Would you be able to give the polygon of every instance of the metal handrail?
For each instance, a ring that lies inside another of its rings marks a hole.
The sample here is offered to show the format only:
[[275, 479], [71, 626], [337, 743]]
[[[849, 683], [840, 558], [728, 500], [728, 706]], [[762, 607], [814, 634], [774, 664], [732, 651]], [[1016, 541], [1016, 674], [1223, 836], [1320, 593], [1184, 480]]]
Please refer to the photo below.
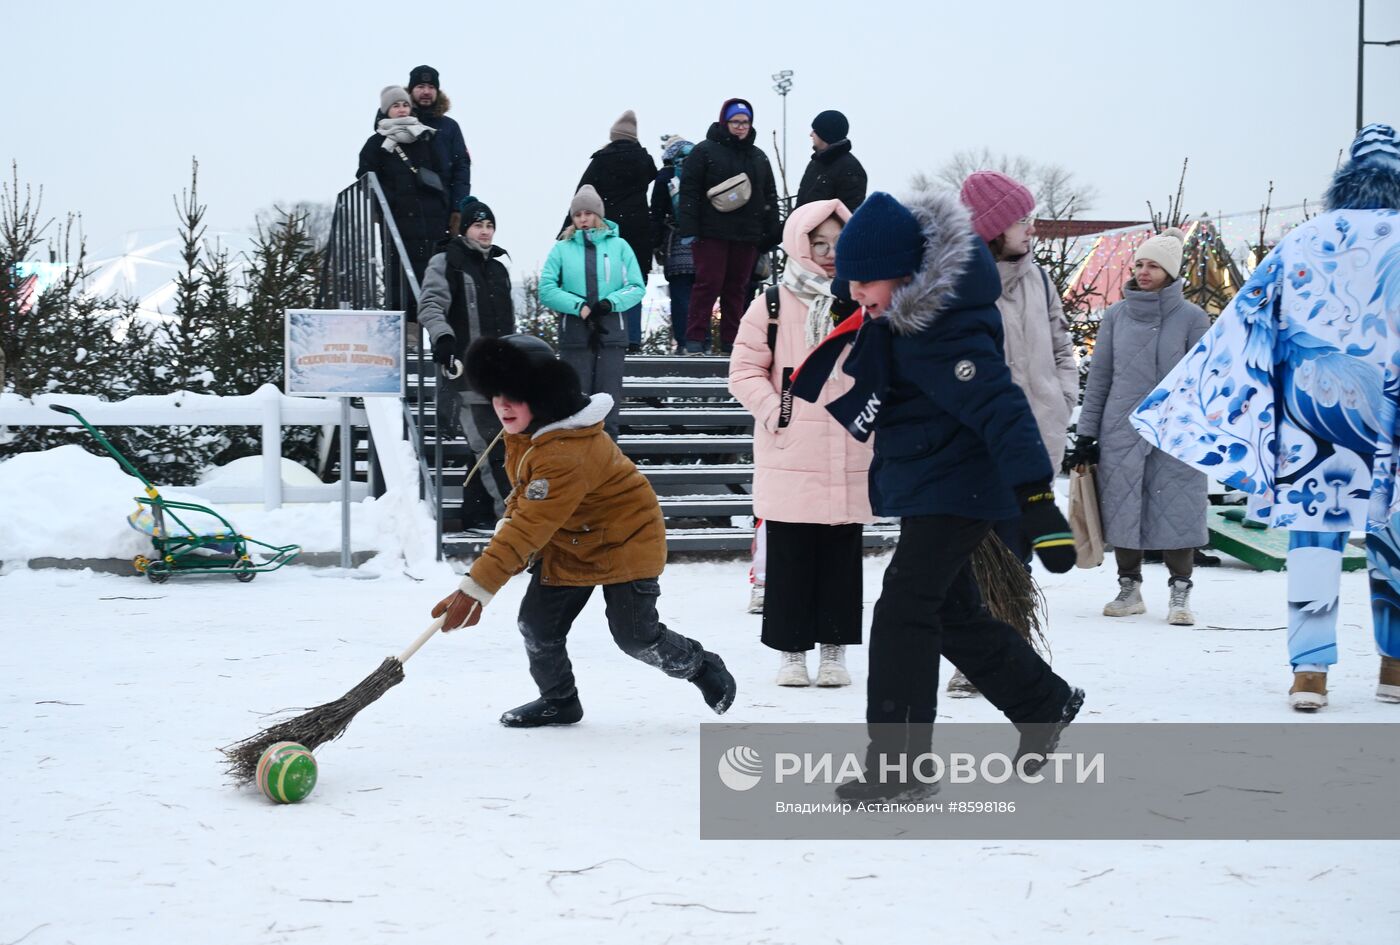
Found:
[[[321, 308], [379, 309], [390, 306], [403, 310], [417, 306], [422, 289], [414, 272], [387, 199], [375, 173], [369, 171], [337, 195], [316, 304]], [[433, 465], [428, 468], [425, 446], [426, 416], [424, 379], [426, 366], [424, 332], [418, 327], [418, 345], [410, 351], [405, 333], [404, 363], [416, 357], [417, 412], [405, 401], [401, 405], [406, 434], [414, 450], [419, 469], [419, 499], [430, 499], [435, 521], [436, 554], [439, 561], [442, 557], [443, 481], [443, 418], [439, 417], [433, 440]], [[396, 298], [389, 299], [390, 272], [383, 271], [392, 263]], [[433, 364], [439, 385], [442, 381], [441, 371]]]

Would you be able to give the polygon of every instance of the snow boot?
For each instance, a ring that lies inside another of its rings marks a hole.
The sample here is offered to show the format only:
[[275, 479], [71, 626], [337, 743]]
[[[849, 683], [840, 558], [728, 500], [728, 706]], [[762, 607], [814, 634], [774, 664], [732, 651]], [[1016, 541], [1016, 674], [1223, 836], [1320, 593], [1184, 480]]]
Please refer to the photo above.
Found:
[[732, 704], [738, 689], [733, 676], [728, 672], [722, 659], [716, 654], [705, 650], [703, 660], [697, 674], [689, 679], [701, 690], [706, 702], [716, 714], [724, 714]]
[[820, 660], [816, 680], [817, 687], [839, 687], [851, 685], [851, 678], [845, 666], [845, 645], [820, 644]]
[[[1018, 723], [1017, 727], [1021, 733], [1016, 758], [1016, 770], [1031, 775], [1036, 774], [1047, 763], [1046, 756], [1054, 752], [1058, 746], [1062, 732], [1076, 717], [1084, 702], [1085, 694], [1083, 689], [1073, 688], [1067, 701], [1063, 707], [1058, 721], [1039, 723]], [[1022, 759], [1029, 755], [1040, 757], [1027, 759], [1022, 766]]]
[[1194, 626], [1195, 618], [1190, 608], [1190, 593], [1193, 583], [1188, 579], [1175, 578], [1169, 581], [1170, 596], [1167, 622], [1172, 625], [1179, 626]]
[[1380, 676], [1376, 696], [1379, 701], [1390, 703], [1400, 703], [1400, 658], [1381, 656]]
[[1294, 672], [1294, 680], [1289, 692], [1289, 703], [1296, 711], [1311, 712], [1328, 705], [1327, 690], [1327, 672]]
[[1104, 616], [1117, 617], [1146, 613], [1146, 608], [1141, 596], [1141, 581], [1130, 577], [1119, 577], [1120, 591], [1116, 598], [1105, 605], [1103, 611]]
[[866, 781], [854, 780], [843, 782], [836, 787], [835, 794], [839, 800], [850, 802], [902, 803], [913, 802], [932, 797], [939, 793], [941, 786], [940, 782], [907, 781], [899, 778], [881, 782], [876, 775], [867, 774]]
[[752, 614], [761, 614], [764, 612], [765, 596], [765, 586], [760, 584], [754, 584], [751, 588], [751, 592], [749, 602], [747, 609], [747, 613]]
[[979, 696], [980, 692], [963, 673], [961, 670], [956, 670], [947, 683], [946, 691], [952, 698], [969, 698]]
[[781, 655], [780, 667], [776, 679], [776, 685], [790, 687], [806, 687], [811, 685], [807, 664], [807, 654], [802, 651], [783, 651]]
[[507, 711], [500, 718], [500, 723], [508, 727], [538, 727], [550, 725], [567, 725], [576, 723], [582, 719], [583, 711], [577, 693], [569, 697], [560, 699], [541, 698]]

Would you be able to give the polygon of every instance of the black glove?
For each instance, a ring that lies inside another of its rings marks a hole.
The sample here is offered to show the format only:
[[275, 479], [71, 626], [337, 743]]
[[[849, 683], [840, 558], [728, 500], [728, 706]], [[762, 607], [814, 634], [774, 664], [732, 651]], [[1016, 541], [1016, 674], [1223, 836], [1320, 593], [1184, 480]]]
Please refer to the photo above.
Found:
[[1082, 465], [1096, 465], [1099, 460], [1099, 447], [1097, 438], [1087, 436], [1078, 436], [1072, 449], [1066, 459], [1067, 465], [1071, 468]]
[[609, 314], [613, 311], [612, 303], [607, 299], [601, 299], [590, 307], [591, 311], [590, 317]]
[[[586, 322], [589, 331], [589, 335], [587, 344], [590, 349], [596, 352], [600, 350], [603, 344], [602, 338], [610, 333], [601, 318], [593, 317], [594, 314], [601, 314], [601, 309], [595, 307]], [[599, 302], [599, 306], [609, 303]]]
[[448, 334], [439, 336], [432, 346], [432, 356], [434, 361], [446, 371], [451, 371], [455, 348], [455, 339], [453, 335]]
[[1077, 557], [1074, 539], [1069, 524], [1056, 506], [1050, 482], [1026, 484], [1016, 488], [1016, 496], [1021, 508], [1021, 523], [1022, 531], [1045, 567], [1053, 573], [1066, 573], [1074, 567]]

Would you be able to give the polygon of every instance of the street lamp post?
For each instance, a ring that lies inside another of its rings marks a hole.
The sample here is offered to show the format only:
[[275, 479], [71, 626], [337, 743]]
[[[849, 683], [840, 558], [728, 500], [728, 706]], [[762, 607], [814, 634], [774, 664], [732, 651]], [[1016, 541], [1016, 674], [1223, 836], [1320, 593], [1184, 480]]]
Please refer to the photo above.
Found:
[[1356, 106], [1356, 129], [1359, 131], [1363, 125], [1364, 62], [1365, 47], [1369, 45], [1392, 47], [1400, 45], [1400, 39], [1385, 41], [1369, 41], [1365, 39], [1365, 0], [1358, 0], [1359, 4], [1358, 27], [1358, 64]]
[[773, 89], [782, 97], [782, 164], [785, 176], [787, 165], [787, 119], [786, 102], [787, 96], [793, 85], [793, 70], [783, 70], [771, 76], [775, 83]]

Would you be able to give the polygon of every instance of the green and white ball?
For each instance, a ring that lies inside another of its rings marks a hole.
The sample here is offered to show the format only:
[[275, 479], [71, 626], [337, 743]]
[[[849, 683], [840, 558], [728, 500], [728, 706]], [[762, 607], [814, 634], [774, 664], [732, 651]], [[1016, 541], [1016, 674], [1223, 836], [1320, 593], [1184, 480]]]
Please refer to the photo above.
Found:
[[317, 781], [318, 771], [316, 760], [310, 750], [300, 744], [285, 741], [273, 744], [264, 751], [257, 766], [256, 781], [261, 792], [272, 801], [279, 803], [298, 803], [311, 794]]

